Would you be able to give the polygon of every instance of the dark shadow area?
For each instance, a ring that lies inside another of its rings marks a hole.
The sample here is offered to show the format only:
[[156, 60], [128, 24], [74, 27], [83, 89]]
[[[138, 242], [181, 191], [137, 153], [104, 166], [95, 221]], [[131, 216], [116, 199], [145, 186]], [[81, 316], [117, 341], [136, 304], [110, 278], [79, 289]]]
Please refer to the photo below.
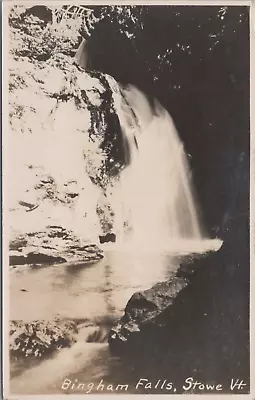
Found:
[[178, 384], [180, 390], [184, 377], [191, 376], [202, 380], [223, 383], [225, 392], [230, 392], [229, 379], [238, 377], [247, 383], [241, 393], [247, 393], [249, 372], [249, 160], [249, 10], [245, 7], [227, 7], [226, 11], [219, 7], [169, 7], [151, 6], [144, 10], [142, 16], [143, 27], [133, 39], [128, 39], [117, 24], [106, 18], [97, 25], [88, 42], [89, 68], [107, 72], [123, 84], [131, 83], [147, 93], [149, 99], [156, 97], [171, 114], [188, 154], [201, 211], [209, 236], [224, 239], [224, 245], [220, 252], [210, 257], [186, 291], [183, 302], [178, 306], [170, 320], [169, 330], [165, 331], [162, 337], [147, 334], [136, 355], [136, 349], [132, 354], [138, 371], [134, 377], [145, 376], [144, 367], [148, 377], [180, 377]]

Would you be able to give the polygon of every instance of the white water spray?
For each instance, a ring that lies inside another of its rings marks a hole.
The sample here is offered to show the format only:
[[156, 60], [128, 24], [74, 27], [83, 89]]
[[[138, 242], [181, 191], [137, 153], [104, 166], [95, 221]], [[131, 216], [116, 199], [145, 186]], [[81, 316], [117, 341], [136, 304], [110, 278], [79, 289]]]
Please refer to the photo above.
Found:
[[[104, 74], [112, 91], [115, 109], [120, 121], [126, 158], [127, 167], [120, 172], [120, 177], [116, 184], [107, 191], [115, 214], [114, 228], [119, 246], [130, 244], [129, 248], [135, 249], [137, 244], [140, 252], [142, 243], [149, 249], [150, 242], [156, 251], [177, 251], [182, 241], [181, 247], [199, 249], [218, 250], [222, 243], [219, 239], [207, 240], [202, 232], [197, 205], [194, 198], [191, 175], [183, 145], [179, 138], [178, 133], [168, 112], [155, 100], [153, 107], [144, 93], [133, 86], [122, 88], [110, 75]], [[84, 70], [88, 68], [88, 56], [85, 43], [82, 43], [76, 55], [76, 61]]]
[[[115, 106], [120, 122], [123, 134], [128, 144], [128, 150], [131, 156], [130, 164], [121, 172], [119, 181], [112, 192], [113, 207], [116, 212], [115, 219], [115, 228], [119, 243], [130, 243], [140, 245], [144, 243], [148, 249], [150, 242], [154, 247], [158, 243], [169, 249], [174, 242], [187, 240], [200, 241], [202, 236], [199, 218], [193, 195], [191, 176], [182, 142], [179, 139], [177, 131], [171, 118], [167, 111], [156, 100], [153, 108], [144, 94], [136, 88], [132, 86], [122, 89], [108, 77], [113, 93]], [[126, 221], [129, 229], [123, 229]]]

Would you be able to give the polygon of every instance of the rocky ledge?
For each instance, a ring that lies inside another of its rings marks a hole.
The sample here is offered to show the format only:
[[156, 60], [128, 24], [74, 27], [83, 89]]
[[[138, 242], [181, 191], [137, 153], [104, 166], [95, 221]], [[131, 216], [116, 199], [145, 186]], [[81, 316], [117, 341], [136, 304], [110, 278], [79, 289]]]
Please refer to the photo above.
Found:
[[45, 229], [38, 232], [32, 232], [16, 236], [10, 243], [10, 265], [39, 264], [52, 264], [56, 263], [69, 262], [73, 263], [78, 262], [83, 262], [88, 263], [97, 262], [103, 258], [103, 253], [96, 244], [86, 242], [77, 237], [70, 231], [60, 226], [49, 226]]

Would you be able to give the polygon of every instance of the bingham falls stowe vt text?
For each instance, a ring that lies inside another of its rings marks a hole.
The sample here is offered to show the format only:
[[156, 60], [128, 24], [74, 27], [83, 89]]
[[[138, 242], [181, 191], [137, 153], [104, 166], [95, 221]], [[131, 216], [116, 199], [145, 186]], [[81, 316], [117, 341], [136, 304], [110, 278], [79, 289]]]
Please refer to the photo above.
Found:
[[8, 5], [9, 30], [7, 51], [9, 79], [8, 106], [9, 115], [7, 165], [4, 182], [8, 200], [9, 280], [9, 324], [10, 394], [180, 394], [184, 393], [243, 394], [249, 392], [249, 30], [249, 8], [245, 6], [198, 6], [36, 5]]

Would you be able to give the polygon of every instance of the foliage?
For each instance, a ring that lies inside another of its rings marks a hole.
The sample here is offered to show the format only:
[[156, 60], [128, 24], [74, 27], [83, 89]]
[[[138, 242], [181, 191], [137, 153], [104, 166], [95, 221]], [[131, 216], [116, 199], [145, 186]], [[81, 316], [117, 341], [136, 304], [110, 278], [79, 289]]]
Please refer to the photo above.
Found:
[[52, 57], [61, 53], [68, 56], [74, 55], [79, 43], [79, 28], [81, 24], [81, 19], [67, 19], [62, 22], [54, 22], [49, 24], [32, 13], [29, 13], [27, 9], [24, 10], [24, 7], [14, 6], [10, 12], [9, 21], [12, 33], [12, 39], [10, 45], [11, 52], [18, 61], [19, 57], [27, 57], [31, 60], [45, 61]]

